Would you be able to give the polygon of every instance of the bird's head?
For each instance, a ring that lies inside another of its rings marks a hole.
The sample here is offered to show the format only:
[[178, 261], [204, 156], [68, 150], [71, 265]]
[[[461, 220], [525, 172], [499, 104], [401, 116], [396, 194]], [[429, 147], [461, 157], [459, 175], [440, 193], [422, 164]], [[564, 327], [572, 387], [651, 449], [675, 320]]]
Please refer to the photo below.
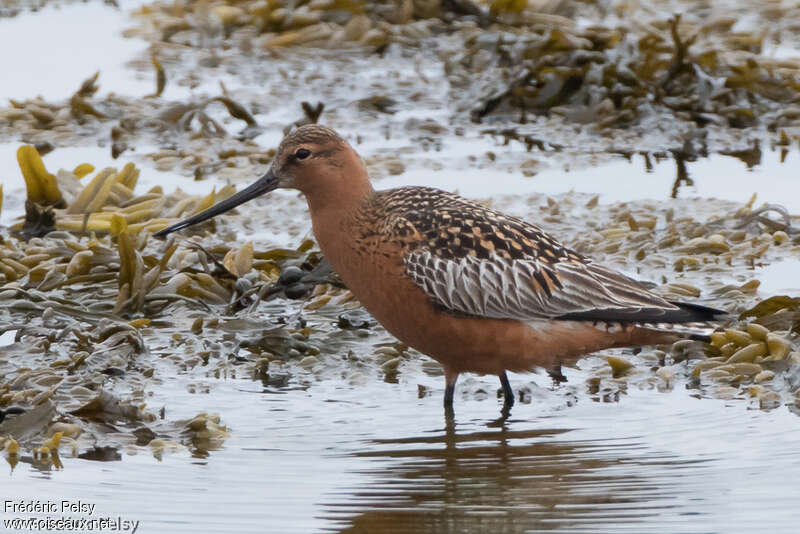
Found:
[[153, 234], [159, 237], [202, 222], [252, 199], [279, 188], [296, 189], [304, 193], [311, 203], [334, 204], [352, 192], [359, 193], [362, 189], [372, 191], [363, 166], [358, 156], [348, 143], [333, 130], [320, 125], [313, 124], [300, 127], [284, 138], [281, 142], [268, 172], [248, 187], [202, 212]]

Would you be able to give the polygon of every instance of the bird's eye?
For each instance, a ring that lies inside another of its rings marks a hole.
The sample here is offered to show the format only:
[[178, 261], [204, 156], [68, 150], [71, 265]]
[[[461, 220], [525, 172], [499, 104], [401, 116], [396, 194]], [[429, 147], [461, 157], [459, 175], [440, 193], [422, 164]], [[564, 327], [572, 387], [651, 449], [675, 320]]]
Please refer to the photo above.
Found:
[[303, 148], [299, 148], [295, 153], [295, 157], [300, 160], [306, 159], [311, 154], [310, 150]]

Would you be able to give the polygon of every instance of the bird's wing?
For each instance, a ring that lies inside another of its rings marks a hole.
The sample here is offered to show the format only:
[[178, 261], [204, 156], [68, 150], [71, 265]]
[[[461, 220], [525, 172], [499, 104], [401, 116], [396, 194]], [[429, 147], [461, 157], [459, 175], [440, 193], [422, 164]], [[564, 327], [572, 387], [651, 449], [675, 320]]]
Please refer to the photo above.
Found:
[[645, 316], [655, 319], [679, 308], [647, 290], [642, 284], [613, 270], [594, 263], [562, 245], [538, 228], [514, 217], [510, 217], [444, 192], [436, 192], [443, 197], [436, 203], [404, 212], [404, 224], [414, 226], [416, 243], [409, 246], [404, 259], [406, 272], [433, 300], [446, 309], [474, 316], [528, 320], [563, 317], [592, 319], [594, 314], [635, 321]]
[[406, 256], [406, 272], [433, 299], [447, 309], [475, 316], [524, 320], [570, 316], [590, 318], [589, 312], [602, 311], [608, 316], [612, 315], [619, 321], [628, 316], [633, 320], [638, 320], [640, 315], [658, 310], [677, 310], [678, 308], [646, 290], [642, 285], [612, 270], [596, 264], [564, 262], [546, 264], [533, 259], [507, 259], [495, 257], [480, 259], [469, 256], [457, 259], [444, 259], [427, 250], [420, 249]]

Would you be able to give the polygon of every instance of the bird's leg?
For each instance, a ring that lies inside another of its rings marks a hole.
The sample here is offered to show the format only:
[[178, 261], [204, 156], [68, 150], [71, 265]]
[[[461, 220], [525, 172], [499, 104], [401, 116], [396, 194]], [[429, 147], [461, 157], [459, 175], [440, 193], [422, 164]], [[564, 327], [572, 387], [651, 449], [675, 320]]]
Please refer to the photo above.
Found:
[[445, 372], [446, 386], [444, 396], [444, 403], [445, 413], [448, 418], [452, 418], [454, 413], [453, 404], [456, 381], [458, 377], [458, 373], [445, 368]]
[[444, 408], [452, 410], [453, 408], [453, 401], [454, 397], [455, 383], [447, 383], [444, 395]]
[[513, 390], [510, 385], [507, 375], [504, 370], [499, 376], [504, 395], [504, 401], [503, 412], [504, 416], [507, 416], [511, 408], [514, 404], [514, 394]]

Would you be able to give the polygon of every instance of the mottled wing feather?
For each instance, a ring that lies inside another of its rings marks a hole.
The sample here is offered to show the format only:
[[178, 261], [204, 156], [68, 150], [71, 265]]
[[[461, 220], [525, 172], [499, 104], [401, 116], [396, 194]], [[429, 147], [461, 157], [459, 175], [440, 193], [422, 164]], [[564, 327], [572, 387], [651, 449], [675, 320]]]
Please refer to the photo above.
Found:
[[641, 310], [656, 308], [672, 311], [677, 308], [646, 290], [639, 284], [607, 269], [590, 263], [581, 266], [569, 263], [545, 266], [534, 260], [510, 260], [498, 258], [485, 260], [470, 257], [444, 260], [423, 249], [412, 252], [406, 258], [406, 271], [439, 305], [451, 310], [475, 316], [529, 320], [558, 317], [570, 314], [600, 309], [609, 310], [629, 310], [632, 315]]
[[484, 317], [532, 320], [600, 310], [630, 311], [632, 317], [640, 310], [674, 310], [678, 308], [647, 290], [644, 286], [620, 273], [593, 263], [562, 245], [535, 226], [442, 191], [424, 188], [403, 188], [387, 192], [385, 201], [393, 204], [394, 226], [402, 229], [406, 248], [405, 265], [407, 274], [439, 305], [454, 312]]

